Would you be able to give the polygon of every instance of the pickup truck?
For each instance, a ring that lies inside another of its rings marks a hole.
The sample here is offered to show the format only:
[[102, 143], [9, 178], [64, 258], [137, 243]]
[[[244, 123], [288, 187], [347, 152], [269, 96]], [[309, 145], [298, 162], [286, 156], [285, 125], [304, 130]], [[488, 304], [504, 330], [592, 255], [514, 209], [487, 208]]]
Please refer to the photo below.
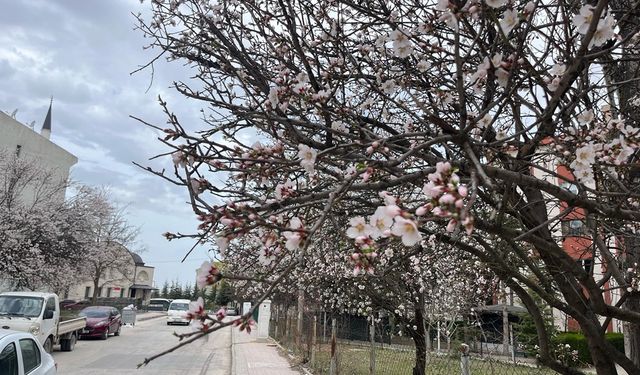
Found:
[[52, 293], [30, 292], [6, 292], [0, 294], [0, 328], [32, 333], [43, 346], [48, 353], [52, 352], [54, 345], [59, 343], [62, 351], [72, 351], [81, 332], [86, 325], [86, 317], [80, 317], [62, 320], [58, 296]]

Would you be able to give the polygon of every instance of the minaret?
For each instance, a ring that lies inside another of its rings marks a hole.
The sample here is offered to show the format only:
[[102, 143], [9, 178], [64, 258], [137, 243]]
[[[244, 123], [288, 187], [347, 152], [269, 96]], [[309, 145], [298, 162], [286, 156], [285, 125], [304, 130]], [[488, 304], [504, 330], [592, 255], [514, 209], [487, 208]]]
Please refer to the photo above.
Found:
[[51, 98], [51, 100], [49, 108], [45, 119], [42, 127], [41, 134], [44, 138], [50, 139], [51, 133], [51, 118], [52, 104], [53, 98]]

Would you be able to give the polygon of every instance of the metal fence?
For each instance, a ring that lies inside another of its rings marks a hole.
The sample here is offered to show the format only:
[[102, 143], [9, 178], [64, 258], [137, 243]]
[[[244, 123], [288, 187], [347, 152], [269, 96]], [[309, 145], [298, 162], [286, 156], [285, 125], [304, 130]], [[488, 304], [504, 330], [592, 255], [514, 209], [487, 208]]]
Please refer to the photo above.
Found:
[[[270, 326], [270, 336], [297, 357], [313, 374], [342, 375], [379, 374], [399, 375], [412, 374], [416, 359], [415, 347], [411, 339], [402, 334], [402, 330], [387, 319], [380, 319], [372, 323], [365, 317], [342, 315], [333, 316], [323, 311], [298, 313], [295, 309], [276, 306], [272, 310]], [[483, 342], [479, 335], [461, 331], [456, 335], [443, 336], [444, 326], [439, 332], [430, 328], [426, 361], [426, 375], [539, 375], [556, 374], [552, 370], [538, 366], [534, 358], [525, 358], [524, 353], [511, 350], [511, 356], [502, 356], [504, 348], [494, 342]], [[468, 353], [461, 353], [460, 348], [468, 348]], [[465, 337], [467, 342], [463, 343]]]

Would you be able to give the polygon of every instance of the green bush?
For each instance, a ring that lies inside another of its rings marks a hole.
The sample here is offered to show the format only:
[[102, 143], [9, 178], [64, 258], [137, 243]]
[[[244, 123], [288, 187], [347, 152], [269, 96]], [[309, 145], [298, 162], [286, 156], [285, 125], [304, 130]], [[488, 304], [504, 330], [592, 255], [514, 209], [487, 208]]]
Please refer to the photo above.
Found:
[[[554, 344], [559, 345], [570, 345], [571, 349], [578, 351], [578, 361], [585, 363], [592, 363], [592, 361], [585, 336], [581, 333], [575, 332], [566, 332], [564, 333], [559, 333], [554, 340]], [[604, 338], [621, 352], [624, 353], [624, 343], [623, 334], [619, 333], [606, 333]]]

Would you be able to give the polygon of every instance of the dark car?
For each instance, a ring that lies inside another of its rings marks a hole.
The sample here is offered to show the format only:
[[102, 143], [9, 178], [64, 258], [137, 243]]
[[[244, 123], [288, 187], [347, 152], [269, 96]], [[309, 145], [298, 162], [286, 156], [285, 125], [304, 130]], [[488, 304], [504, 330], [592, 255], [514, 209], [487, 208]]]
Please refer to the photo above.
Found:
[[86, 317], [86, 327], [82, 330], [81, 337], [98, 337], [104, 340], [108, 338], [109, 334], [113, 333], [115, 336], [119, 336], [121, 331], [122, 321], [120, 312], [115, 308], [107, 306], [91, 306], [83, 309], [78, 315]]
[[61, 308], [67, 310], [81, 310], [89, 306], [91, 306], [91, 301], [87, 300], [81, 300], [83, 301], [79, 301], [70, 303], [61, 304]]

